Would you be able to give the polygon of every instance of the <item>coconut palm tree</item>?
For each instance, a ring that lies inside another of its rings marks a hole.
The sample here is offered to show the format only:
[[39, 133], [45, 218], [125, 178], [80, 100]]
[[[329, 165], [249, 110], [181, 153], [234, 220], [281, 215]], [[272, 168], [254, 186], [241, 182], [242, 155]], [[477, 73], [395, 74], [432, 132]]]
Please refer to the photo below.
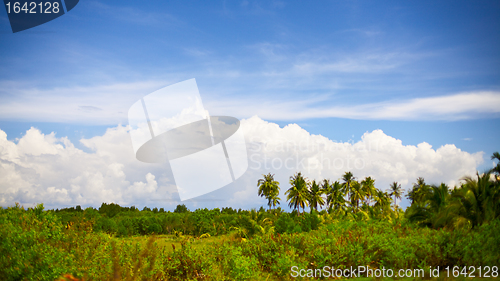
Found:
[[323, 194], [328, 195], [330, 192], [331, 188], [331, 184], [329, 179], [323, 179], [322, 183], [321, 181], [321, 186], [319, 187], [323, 190]]
[[351, 202], [351, 206], [355, 207], [356, 213], [359, 209], [359, 202], [364, 200], [363, 199], [365, 198], [365, 194], [360, 183], [356, 181], [353, 181], [351, 184], [350, 198]]
[[337, 181], [334, 182], [334, 183], [330, 185], [329, 191], [327, 193], [327, 204], [328, 210], [331, 214], [331, 212], [334, 208], [336, 211], [340, 211], [345, 210], [345, 197], [344, 199], [345, 193], [343, 192], [343, 188], [341, 184]]
[[374, 199], [375, 203], [374, 206], [385, 210], [388, 206], [389, 208], [392, 200], [391, 197], [387, 192], [386, 192], [376, 189], [375, 193], [374, 194]]
[[449, 214], [445, 210], [449, 202], [450, 194], [449, 187], [443, 183], [440, 186], [434, 185], [428, 186], [429, 190], [426, 194], [425, 198], [419, 199], [419, 203], [416, 203], [410, 206], [405, 213], [407, 217], [410, 221], [417, 221], [420, 225], [437, 228], [446, 225], [451, 220]]
[[273, 190], [273, 191], [270, 195], [269, 199], [271, 204], [273, 207], [273, 209], [276, 209], [276, 206], [280, 204], [281, 197], [278, 197], [279, 193], [279, 186], [278, 188]]
[[406, 197], [409, 199], [412, 205], [415, 203], [417, 204], [421, 204], [425, 201], [427, 197], [430, 192], [430, 187], [426, 184], [424, 179], [423, 177], [419, 177], [418, 179], [417, 177], [417, 182], [413, 184], [412, 190], [409, 191]]
[[311, 209], [311, 214], [313, 209], [314, 208], [317, 212], [318, 206], [319, 204], [320, 208], [325, 204], [324, 198], [322, 196], [324, 193], [324, 189], [320, 187], [321, 186], [317, 184], [315, 180], [313, 180], [310, 187], [309, 194], [308, 202]]
[[401, 184], [398, 184], [398, 182], [393, 182], [390, 186], [389, 190], [388, 191], [390, 196], [394, 196], [394, 210], [396, 210], [397, 203], [397, 199], [401, 199], [402, 194], [403, 190], [401, 187]]
[[342, 183], [343, 191], [344, 193], [349, 195], [351, 191], [351, 187], [353, 182], [355, 181], [355, 177], [353, 175], [350, 171], [348, 171], [342, 176], [343, 184]]
[[500, 153], [495, 151], [491, 157], [492, 160], [496, 160], [498, 161], [496, 167], [492, 168], [489, 172], [495, 174], [496, 180], [499, 181], [500, 181]]
[[361, 180], [362, 190], [364, 192], [366, 200], [366, 204], [370, 204], [371, 199], [376, 191], [375, 185], [374, 184], [375, 180], [370, 177], [366, 177], [362, 182]]
[[308, 195], [309, 197], [308, 188], [308, 183], [307, 179], [303, 177], [300, 172], [289, 178], [290, 180], [291, 188], [284, 193], [287, 195], [287, 201], [289, 201], [289, 206], [299, 210], [300, 213], [300, 207], [304, 210], [308, 203]]
[[439, 186], [433, 185], [431, 187], [431, 192], [428, 199], [430, 212], [431, 216], [430, 221], [434, 228], [438, 228], [448, 223], [449, 218], [444, 211], [449, 203], [450, 197], [450, 192], [449, 188], [445, 183], [441, 183]]
[[375, 202], [373, 209], [379, 212], [380, 213], [382, 218], [388, 218], [391, 211], [390, 207], [391, 203], [392, 200], [390, 195], [386, 192], [380, 191], [382, 190], [375, 189], [375, 191], [373, 194], [373, 198]]
[[476, 178], [470, 177], [466, 177], [462, 180], [466, 181], [458, 190], [452, 193], [452, 201], [447, 211], [448, 213], [457, 216], [454, 220], [456, 226], [466, 223], [470, 224], [473, 228], [496, 218], [500, 217], [500, 189], [497, 183], [490, 180], [490, 173], [486, 172], [481, 175], [477, 174]]
[[280, 198], [278, 197], [280, 188], [279, 187], [279, 182], [275, 181], [274, 178], [274, 173], [273, 175], [269, 173], [270, 174], [264, 175], [263, 174], [263, 179], [259, 179], [257, 185], [259, 189], [258, 190], [258, 195], [267, 199], [268, 199], [268, 204], [270, 210], [272, 205], [276, 206], [276, 203], [280, 204], [279, 203]]

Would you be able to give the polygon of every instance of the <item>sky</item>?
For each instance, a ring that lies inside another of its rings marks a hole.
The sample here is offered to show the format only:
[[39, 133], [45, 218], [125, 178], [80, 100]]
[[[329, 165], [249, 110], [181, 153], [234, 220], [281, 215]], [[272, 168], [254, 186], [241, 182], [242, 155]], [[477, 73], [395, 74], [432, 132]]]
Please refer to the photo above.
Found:
[[[82, 0], [70, 12], [45, 24], [13, 34], [4, 8], [0, 10], [0, 206], [9, 206], [19, 202], [27, 206], [42, 202], [50, 209], [77, 205], [99, 207], [102, 202], [173, 209], [180, 203], [191, 209], [221, 207], [258, 208], [268, 202], [257, 196], [257, 181], [263, 174], [272, 173], [280, 183], [283, 208], [287, 205], [284, 193], [289, 187], [289, 177], [300, 171], [310, 180], [338, 180], [348, 170], [360, 180], [367, 176], [373, 176], [377, 188], [385, 191], [394, 180], [407, 192], [418, 177], [424, 177], [427, 183], [457, 185], [462, 177], [484, 171], [494, 166], [490, 156], [499, 149], [500, 99], [500, 3], [496, 1], [323, 1], [319, 2], [301, 1], [100, 1]], [[240, 119], [248, 154], [248, 171], [236, 181], [208, 194], [181, 202], [169, 163], [147, 164], [136, 159], [130, 138], [127, 113], [132, 104], [156, 90], [192, 78], [196, 81], [205, 109], [212, 115], [232, 116]], [[398, 202], [404, 209], [410, 203], [404, 198]]]

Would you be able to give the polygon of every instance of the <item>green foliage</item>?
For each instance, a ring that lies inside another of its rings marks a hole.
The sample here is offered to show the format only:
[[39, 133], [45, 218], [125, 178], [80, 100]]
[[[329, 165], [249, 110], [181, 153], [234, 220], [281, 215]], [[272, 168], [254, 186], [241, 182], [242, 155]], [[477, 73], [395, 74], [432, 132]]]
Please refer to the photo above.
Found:
[[291, 214], [286, 214], [288, 213], [283, 214], [276, 220], [275, 225], [275, 232], [281, 234], [285, 233], [289, 234], [294, 233], [307, 232], [318, 229], [320, 223], [320, 219], [317, 213], [313, 212], [314, 213], [304, 213], [304, 215], [298, 217]]
[[189, 212], [188, 208], [183, 204], [181, 205], [177, 205], [174, 211], [174, 213], [184, 213]]
[[476, 178], [469, 177], [465, 177], [462, 185], [451, 190], [444, 184], [437, 186], [433, 186], [423, 185], [423, 179], [417, 179], [419, 183], [414, 185], [419, 187], [412, 190], [413, 203], [406, 211], [406, 215], [410, 221], [417, 222], [422, 225], [435, 228], [445, 227], [450, 228], [474, 228], [491, 221], [500, 218], [500, 185], [498, 181], [492, 180], [489, 171], [481, 175], [477, 174]]
[[[0, 209], [0, 280], [7, 280], [39, 279], [48, 280], [53, 280], [67, 271], [70, 267], [70, 258], [56, 248], [64, 241], [63, 227], [56, 216], [51, 212], [45, 212], [42, 203], [33, 208], [26, 210], [17, 203], [16, 206], [5, 209]], [[58, 267], [54, 267], [53, 264], [58, 264]]]
[[306, 205], [308, 205], [309, 195], [309, 188], [308, 190], [309, 183], [307, 179], [303, 177], [300, 172], [289, 178], [290, 182], [291, 188], [286, 191], [284, 195], [287, 195], [287, 201], [289, 201], [289, 206], [300, 211], [300, 207], [304, 210]]
[[278, 197], [280, 189], [279, 184], [280, 183], [274, 180], [274, 175], [273, 175], [269, 173], [268, 175], [263, 175], [263, 179], [259, 179], [257, 185], [259, 189], [258, 190], [258, 195], [267, 199], [268, 199], [268, 204], [270, 210], [271, 206], [276, 207], [277, 204], [279, 204], [281, 199]]
[[[303, 268], [320, 268], [327, 265], [339, 268], [368, 264], [373, 268], [424, 268], [440, 266], [474, 266], [495, 265], [500, 258], [500, 220], [496, 219], [472, 229], [438, 230], [420, 227], [408, 221], [366, 220], [345, 217], [339, 220], [325, 212], [304, 213], [300, 216], [282, 212], [277, 218], [272, 212], [242, 211], [229, 215], [219, 210], [199, 209], [190, 214], [158, 213], [147, 212], [138, 217], [120, 214], [115, 216], [119, 228], [136, 224], [146, 233], [159, 233], [162, 224], [173, 218], [181, 220], [188, 218], [191, 222], [206, 221], [210, 223], [235, 220], [230, 232], [242, 232], [239, 236], [203, 233], [203, 241], [176, 230], [177, 235], [149, 236], [140, 236], [136, 238], [114, 238], [93, 228], [97, 223], [83, 219], [77, 221], [69, 228], [65, 229], [54, 212], [46, 211], [40, 206], [26, 211], [18, 206], [0, 211], [1, 233], [0, 248], [0, 276], [2, 280], [54, 280], [66, 273], [87, 280], [281, 280], [289, 278], [291, 265]], [[355, 216], [361, 216], [365, 209], [360, 209]]]
[[[174, 212], [165, 212], [163, 208], [142, 209], [103, 203], [98, 210], [90, 207], [83, 209], [79, 206], [53, 211], [45, 211], [42, 203], [26, 210], [19, 205], [0, 210], [0, 280], [54, 280], [66, 274], [88, 280], [290, 280], [290, 267], [295, 266], [312, 269], [330, 266], [341, 268], [368, 264], [371, 268], [420, 268], [454, 266], [497, 266], [500, 259], [500, 190], [498, 173], [495, 169], [474, 177], [466, 177], [460, 186], [452, 189], [445, 184], [428, 186], [422, 178], [418, 178], [408, 196], [413, 204], [404, 212], [396, 206], [391, 209], [392, 195], [396, 201], [401, 196], [400, 185], [394, 182], [389, 193], [375, 189], [373, 178], [367, 177], [359, 183], [349, 171], [342, 178], [343, 183], [324, 180], [320, 183], [310, 182], [299, 173], [290, 178], [291, 187], [286, 193], [290, 206], [295, 210], [289, 214], [281, 209], [237, 210], [230, 208], [200, 209], [190, 212], [185, 205], [178, 205]], [[323, 205], [326, 199], [327, 210], [317, 211], [317, 207]], [[306, 204], [312, 208], [310, 213], [303, 212]]]

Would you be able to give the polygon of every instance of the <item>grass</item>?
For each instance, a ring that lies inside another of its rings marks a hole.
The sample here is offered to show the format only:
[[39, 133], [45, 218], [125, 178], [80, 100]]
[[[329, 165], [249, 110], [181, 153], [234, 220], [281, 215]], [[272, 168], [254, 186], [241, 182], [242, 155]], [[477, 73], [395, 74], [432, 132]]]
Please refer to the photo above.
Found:
[[229, 240], [233, 235], [210, 236], [212, 237], [202, 238], [196, 237], [189, 235], [184, 235], [180, 236], [172, 235], [163, 234], [159, 235], [149, 235], [143, 236], [123, 237], [115, 238], [118, 243], [131, 245], [135, 245], [138, 243], [143, 247], [145, 247], [151, 238], [159, 249], [164, 250], [168, 253], [172, 253], [176, 249], [181, 249], [183, 242], [189, 242], [193, 249], [198, 250], [205, 247], [209, 244], [218, 243], [224, 240]]
[[[396, 270], [401, 268], [424, 269], [451, 266], [499, 266], [500, 254], [500, 221], [495, 221], [470, 230], [454, 230], [422, 228], [410, 223], [403, 223], [371, 220], [367, 221], [342, 220], [326, 223], [316, 230], [296, 233], [274, 233], [256, 234], [247, 239], [240, 238], [238, 231], [218, 236], [202, 235], [198, 237], [177, 233], [173, 235], [150, 235], [126, 237], [118, 237], [101, 232], [93, 232], [91, 222], [82, 222], [66, 229], [50, 212], [38, 213], [17, 208], [0, 211], [0, 280], [54, 280], [66, 274], [89, 280], [295, 280], [291, 275], [291, 266], [303, 269], [313, 269], [329, 266], [346, 269], [351, 266], [368, 265], [372, 268], [389, 268]], [[456, 279], [442, 274], [437, 280]], [[309, 278], [296, 278], [301, 281]]]

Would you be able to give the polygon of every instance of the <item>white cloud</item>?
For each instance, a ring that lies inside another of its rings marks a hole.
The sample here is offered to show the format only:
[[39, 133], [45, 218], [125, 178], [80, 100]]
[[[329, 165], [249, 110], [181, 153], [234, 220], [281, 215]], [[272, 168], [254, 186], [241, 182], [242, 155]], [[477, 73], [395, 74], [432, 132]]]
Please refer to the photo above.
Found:
[[96, 86], [60, 88], [43, 89], [36, 87], [22, 86], [18, 83], [6, 82], [0, 82], [0, 96], [2, 96], [2, 103], [0, 103], [0, 119], [7, 120], [37, 120], [43, 122], [71, 123], [100, 125], [126, 123], [128, 110], [131, 105], [143, 96], [167, 85], [160, 81], [148, 81], [133, 83], [120, 83]]
[[0, 201], [1, 205], [11, 205], [15, 202], [28, 203], [44, 202], [47, 206], [88, 205], [98, 206], [103, 202], [113, 202], [126, 205], [147, 205], [150, 199], [156, 197], [165, 198], [171, 198], [173, 187], [169, 179], [169, 174], [164, 172], [165, 168], [159, 165], [145, 164], [135, 160], [127, 127], [119, 126], [108, 129], [104, 135], [81, 140], [82, 144], [91, 149], [91, 154], [78, 149], [66, 138], [56, 138], [54, 133], [46, 135], [32, 127], [17, 143], [7, 140], [5, 133], [0, 130]]
[[452, 144], [445, 145], [436, 149], [424, 142], [417, 145], [404, 145], [402, 141], [387, 135], [380, 130], [365, 133], [359, 141], [339, 143], [328, 139], [320, 135], [312, 135], [294, 123], [281, 129], [277, 124], [266, 122], [255, 116], [242, 122], [249, 144], [250, 170], [246, 174], [251, 174], [247, 190], [238, 191], [235, 195], [235, 200], [249, 198], [257, 192], [255, 184], [262, 174], [273, 173], [281, 184], [282, 190], [281, 198], [285, 199], [284, 192], [289, 187], [288, 182], [289, 177], [300, 170], [307, 178], [319, 180], [326, 178], [333, 180], [339, 180], [346, 171], [351, 171], [360, 179], [370, 175], [376, 179], [376, 185], [379, 189], [386, 190], [391, 182], [398, 181], [407, 191], [418, 177], [424, 177], [428, 183], [438, 184], [444, 182], [453, 187], [459, 183], [460, 178], [466, 175], [475, 175], [476, 167], [483, 162], [483, 152], [472, 153], [462, 151]]
[[[405, 189], [409, 189], [416, 178], [422, 176], [430, 183], [444, 182], [453, 186], [465, 175], [474, 175], [477, 166], [483, 161], [483, 152], [473, 154], [462, 151], [452, 144], [435, 149], [425, 142], [415, 146], [405, 144], [379, 130], [365, 133], [359, 141], [339, 143], [319, 135], [312, 135], [295, 123], [282, 128], [276, 124], [264, 121], [256, 116], [240, 122], [246, 138], [250, 158], [248, 172], [233, 184], [196, 201], [186, 202], [188, 206], [203, 207], [227, 206], [247, 208], [266, 204], [265, 200], [257, 196], [256, 182], [263, 174], [274, 173], [281, 184], [282, 196], [282, 205], [286, 205], [284, 191], [289, 187], [288, 178], [299, 170], [308, 178], [338, 180], [345, 171], [352, 171], [357, 178], [369, 176], [375, 177], [377, 187], [385, 190], [393, 180], [400, 182]], [[104, 135], [81, 140], [82, 144], [93, 151], [88, 153], [78, 149], [66, 138], [57, 138], [55, 134], [44, 134], [32, 127], [17, 143], [7, 140], [6, 134], [0, 130], [0, 204], [4, 206], [19, 202], [27, 204], [42, 202], [49, 206], [56, 207], [80, 204], [98, 206], [103, 202], [113, 202], [125, 205], [174, 207], [179, 201], [168, 164], [147, 164], [137, 161], [134, 156], [127, 127], [119, 126], [108, 129]]]
[[246, 116], [255, 114], [265, 119], [280, 120], [301, 120], [305, 119], [334, 117], [351, 119], [370, 120], [400, 120], [425, 121], [442, 120], [451, 121], [484, 118], [500, 118], [500, 108], [495, 105], [500, 104], [500, 92], [490, 91], [479, 91], [451, 95], [399, 100], [354, 105], [348, 104], [340, 104], [332, 106], [321, 105], [328, 102], [325, 97], [305, 100], [269, 100], [263, 101], [252, 99], [227, 100], [223, 102], [212, 103], [208, 104], [210, 112], [223, 112], [237, 116]]

